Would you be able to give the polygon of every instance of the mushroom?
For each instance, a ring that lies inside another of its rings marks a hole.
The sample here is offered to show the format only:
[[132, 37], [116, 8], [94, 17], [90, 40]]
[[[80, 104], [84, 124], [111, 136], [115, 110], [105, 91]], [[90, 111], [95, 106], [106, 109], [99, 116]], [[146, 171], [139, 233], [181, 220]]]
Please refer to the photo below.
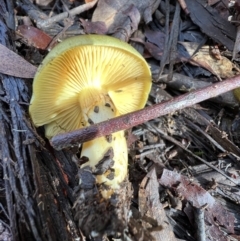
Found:
[[236, 99], [240, 102], [240, 88], [237, 88], [233, 90], [234, 95]]
[[[45, 134], [48, 139], [58, 134], [68, 132], [124, 114], [143, 108], [147, 100], [151, 85], [151, 73], [148, 65], [143, 57], [132, 46], [113, 37], [98, 35], [83, 35], [69, 38], [60, 43], [47, 55], [38, 69], [33, 82], [33, 93], [30, 104], [29, 112], [33, 122], [36, 126], [45, 126]], [[107, 153], [111, 150], [112, 163], [107, 171], [98, 175], [96, 179], [98, 184], [106, 184], [110, 189], [102, 192], [103, 197], [108, 198], [115, 189], [119, 188], [120, 183], [125, 179], [127, 172], [127, 146], [123, 131], [114, 133], [108, 137], [102, 137], [82, 144], [82, 149], [81, 156], [85, 156], [90, 160], [81, 166], [91, 166], [94, 172], [98, 163], [103, 160]]]

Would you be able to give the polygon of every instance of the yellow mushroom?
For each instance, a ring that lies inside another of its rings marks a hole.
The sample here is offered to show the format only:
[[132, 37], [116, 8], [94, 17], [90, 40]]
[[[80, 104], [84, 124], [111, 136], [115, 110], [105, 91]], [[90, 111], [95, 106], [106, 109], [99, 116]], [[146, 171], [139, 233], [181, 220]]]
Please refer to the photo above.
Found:
[[[149, 67], [144, 59], [132, 46], [113, 37], [97, 35], [85, 35], [70, 38], [57, 45], [46, 57], [39, 67], [34, 79], [33, 86], [33, 93], [29, 109], [29, 112], [33, 122], [37, 126], [45, 125], [45, 133], [46, 137], [50, 138], [58, 134], [74, 130], [143, 108], [147, 100], [151, 85], [151, 75]], [[106, 199], [110, 196], [113, 190], [119, 188], [119, 184], [123, 181], [127, 173], [127, 147], [123, 130], [108, 137], [101, 137], [83, 144], [81, 155], [88, 157], [89, 161], [82, 166], [91, 166], [94, 170], [99, 162], [103, 159], [107, 152], [111, 149], [113, 154], [113, 164], [110, 169], [103, 173], [97, 175], [97, 183], [108, 185], [110, 191], [102, 192], [102, 194]]]
[[240, 102], [240, 88], [236, 88], [238, 89], [234, 89], [233, 92], [236, 99]]

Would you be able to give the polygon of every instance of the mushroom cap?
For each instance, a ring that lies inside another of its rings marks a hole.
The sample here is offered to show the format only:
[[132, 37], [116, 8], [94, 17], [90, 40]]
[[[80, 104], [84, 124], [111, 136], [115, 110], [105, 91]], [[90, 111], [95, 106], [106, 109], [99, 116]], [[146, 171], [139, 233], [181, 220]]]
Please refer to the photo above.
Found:
[[125, 114], [143, 108], [147, 100], [151, 85], [151, 73], [148, 65], [142, 56], [132, 46], [113, 37], [98, 35], [83, 35], [70, 38], [57, 45], [46, 57], [38, 69], [33, 82], [33, 93], [29, 108], [29, 112], [33, 121], [36, 126], [40, 126], [45, 125], [46, 136], [50, 138], [55, 135], [81, 128], [89, 124], [86, 118], [86, 113], [90, 110], [103, 98], [110, 98], [116, 111], [116, 115]]
[[237, 88], [233, 90], [234, 95], [236, 99], [240, 102], [240, 88]]

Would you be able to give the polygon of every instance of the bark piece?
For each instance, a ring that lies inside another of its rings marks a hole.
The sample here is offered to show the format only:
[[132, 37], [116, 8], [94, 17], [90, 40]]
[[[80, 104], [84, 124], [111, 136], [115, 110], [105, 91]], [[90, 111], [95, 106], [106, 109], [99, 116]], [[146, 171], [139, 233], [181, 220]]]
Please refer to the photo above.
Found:
[[145, 23], [147, 24], [152, 21], [152, 14], [158, 6], [161, 0], [124, 0], [120, 1], [116, 0], [111, 1], [107, 0], [99, 0], [96, 10], [95, 10], [92, 18], [92, 22], [96, 22], [98, 21], [105, 22], [106, 26], [108, 30], [108, 34], [114, 34], [114, 36], [126, 41], [127, 41], [133, 32], [137, 30], [139, 22], [143, 18]]
[[157, 230], [156, 226], [155, 229], [152, 233], [152, 234], [156, 240], [161, 241], [166, 241], [164, 240], [172, 241], [176, 241], [172, 228], [169, 224], [168, 220], [163, 207], [159, 200], [159, 191], [158, 193], [159, 182], [158, 184], [155, 168], [148, 173], [148, 174], [143, 180], [140, 186], [139, 195], [139, 207], [141, 215], [152, 219], [155, 220], [159, 228]]
[[187, 5], [187, 7], [190, 13], [190, 17], [194, 23], [200, 27], [202, 32], [203, 32], [213, 39], [215, 41], [222, 44], [228, 48], [229, 50], [233, 50], [234, 46], [234, 42], [236, 37], [236, 27], [226, 20], [222, 18], [216, 10], [206, 4], [206, 2], [202, 0], [198, 0], [194, 1], [190, 0], [185, 0]]

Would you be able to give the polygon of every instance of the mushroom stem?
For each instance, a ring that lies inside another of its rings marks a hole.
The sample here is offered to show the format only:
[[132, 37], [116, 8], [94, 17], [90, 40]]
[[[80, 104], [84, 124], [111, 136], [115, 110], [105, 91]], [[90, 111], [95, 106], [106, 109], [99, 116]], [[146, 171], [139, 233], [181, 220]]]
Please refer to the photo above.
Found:
[[89, 161], [83, 164], [81, 167], [90, 166], [94, 174], [96, 174], [96, 183], [101, 185], [100, 191], [103, 197], [107, 200], [113, 194], [115, 190], [120, 188], [120, 184], [123, 182], [127, 175], [128, 156], [126, 140], [124, 135], [124, 131], [120, 131], [106, 137], [101, 137], [88, 142], [83, 143], [81, 154], [81, 157], [87, 157]]
[[[81, 158], [85, 157], [88, 161], [81, 166], [81, 168], [88, 166], [90, 166], [92, 170], [96, 175], [96, 183], [102, 186], [100, 189], [102, 196], [106, 199], [110, 198], [115, 189], [119, 189], [120, 185], [127, 175], [127, 169], [128, 157], [126, 140], [124, 136], [124, 131], [120, 131], [107, 136], [97, 138], [88, 142], [83, 143], [82, 148], [81, 154]], [[79, 101], [83, 114], [84, 112], [85, 124], [90, 125], [96, 123], [116, 117], [118, 113], [111, 99], [107, 93], [101, 93], [98, 89], [92, 88], [81, 92], [79, 95]]]

